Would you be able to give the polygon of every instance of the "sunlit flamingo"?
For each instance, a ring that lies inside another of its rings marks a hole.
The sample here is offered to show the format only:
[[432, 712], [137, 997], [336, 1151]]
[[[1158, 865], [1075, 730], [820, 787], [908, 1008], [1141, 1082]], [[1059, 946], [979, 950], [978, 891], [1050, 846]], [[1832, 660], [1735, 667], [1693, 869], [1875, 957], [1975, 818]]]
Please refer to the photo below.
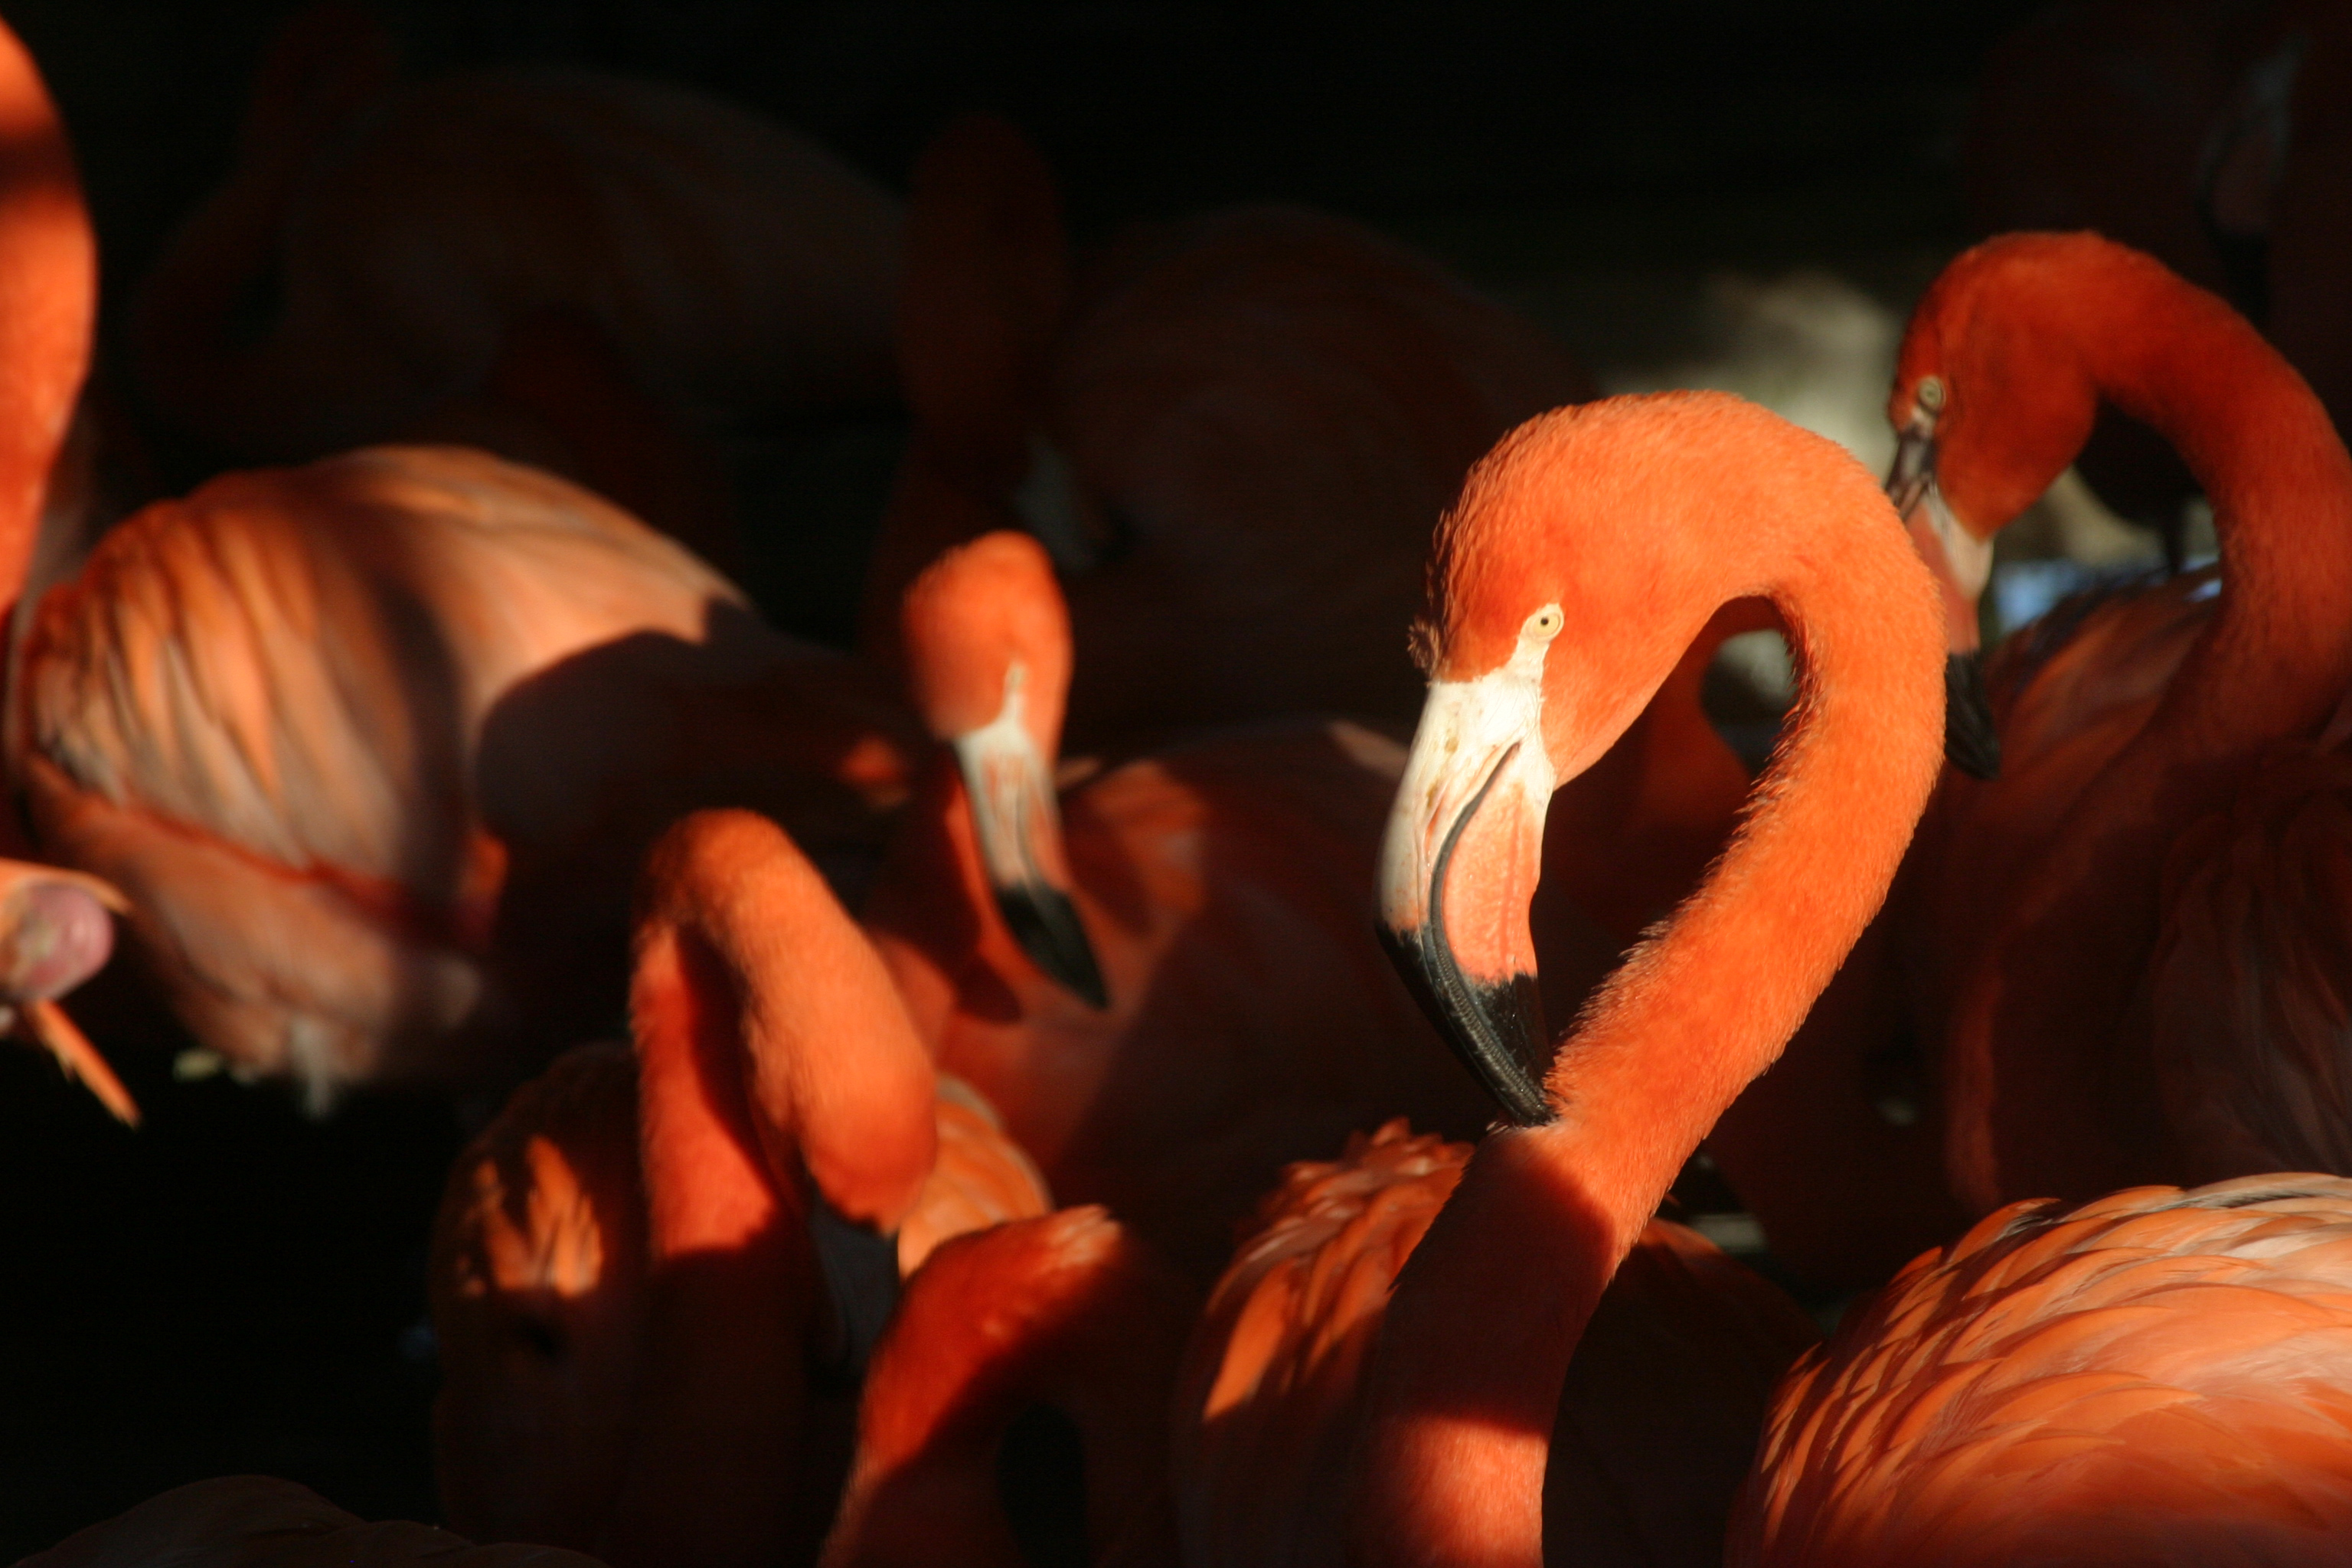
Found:
[[647, 865], [633, 993], [635, 1059], [609, 1046], [574, 1053], [517, 1098], [456, 1167], [436, 1227], [431, 1281], [446, 1382], [436, 1412], [437, 1465], [449, 1517], [473, 1534], [569, 1542], [622, 1563], [764, 1562], [812, 1553], [830, 1518], [848, 1453], [856, 1374], [890, 1309], [895, 1279], [955, 1231], [1043, 1213], [1047, 1202], [1034, 1170], [967, 1098], [935, 1092], [933, 1070], [877, 955], [808, 861], [773, 825], [747, 812], [697, 814], [665, 836]]
[[1135, 1565], [1175, 1560], [1168, 1469], [1168, 1401], [1178, 1356], [1198, 1306], [1197, 1292], [1099, 1208], [1082, 1207], [974, 1230], [944, 1242], [913, 1275], [873, 1357], [860, 1406], [856, 1453], [834, 1531], [819, 1561], [827, 1568], [1076, 1561]]
[[[865, 837], [903, 788], [899, 711], [843, 659], [785, 639], [755, 619], [733, 587], [692, 556], [586, 492], [539, 472], [456, 448], [377, 448], [299, 468], [231, 475], [129, 518], [36, 607], [9, 668], [7, 749], [38, 852], [121, 888], [142, 949], [199, 1041], [243, 1068], [298, 1076], [318, 1099], [350, 1082], [491, 1079], [602, 1021], [618, 1003], [628, 886], [644, 847], [674, 816], [701, 805], [751, 804], [775, 813], [828, 856]], [[53, 106], [13, 39], [7, 64], [9, 205], [0, 216], [0, 311], [13, 349], [0, 466], [0, 599], [14, 599], [28, 568], [41, 494], [86, 361], [95, 276], [88, 221]]]
[[[1212, 734], [1096, 776], [1056, 798], [1053, 785], [1071, 635], [1049, 559], [1028, 535], [1001, 531], [947, 553], [906, 595], [908, 673], [917, 709], [944, 745], [902, 826], [866, 912], [919, 1026], [943, 1067], [981, 1090], [1066, 1201], [1103, 1203], [1196, 1278], [1213, 1277], [1231, 1250], [1231, 1230], [1286, 1162], [1336, 1148], [1350, 1130], [1408, 1113], [1459, 1136], [1473, 1135], [1491, 1112], [1385, 963], [1364, 919], [1379, 833], [1402, 757], [1394, 744], [1353, 727], [1301, 721]], [[1587, 959], [1597, 972], [1614, 950], [1586, 925]]]
[[688, 437], [830, 405], [879, 401], [891, 392], [890, 322], [899, 260], [899, 207], [880, 187], [810, 142], [738, 107], [676, 87], [553, 67], [490, 68], [400, 82], [394, 42], [362, 8], [334, 2], [298, 12], [261, 62], [230, 179], [185, 225], [142, 281], [127, 324], [139, 390], [162, 415], [240, 461], [289, 461], [389, 440], [457, 439], [557, 468], [667, 524], [681, 508], [695, 521], [693, 457], [645, 434], [659, 416]]
[[1026, 526], [1050, 546], [1066, 576], [1079, 657], [1070, 697], [1070, 731], [1080, 748], [1203, 724], [1312, 710], [1404, 728], [1418, 688], [1399, 637], [1417, 601], [1427, 528], [1471, 461], [1514, 421], [1591, 392], [1582, 374], [1532, 325], [1475, 296], [1430, 262], [1345, 220], [1304, 211], [1258, 206], [1129, 233], [1082, 262], [1068, 254], [1050, 174], [1017, 133], [998, 121], [965, 120], [945, 132], [918, 164], [899, 339], [904, 384], [918, 422], [868, 581], [866, 645], [879, 656], [891, 651], [898, 592], [942, 547], [994, 528]]
[[2275, 1169], [2352, 1170], [2341, 957], [2352, 938], [2342, 702], [2352, 687], [2352, 461], [2304, 380], [2229, 307], [2143, 256], [2090, 235], [2007, 237], [1956, 259], [1923, 300], [1906, 341], [1891, 410], [1931, 459], [1920, 504], [1939, 534], [1979, 548], [2070, 460], [2103, 396], [2173, 440], [2212, 500], [2223, 558], [2212, 574], [2076, 603], [2010, 640], [1989, 672], [2007, 762], [1998, 783], [1954, 780], [1922, 829], [1904, 897], [1918, 1017], [1941, 1058], [1951, 1180], [1977, 1213], [2021, 1196], [2085, 1197], [2139, 1180], [2196, 1181]]
[[[1488, 1135], [1402, 1273], [1370, 1356], [1346, 1523], [1360, 1562], [1533, 1563], [1543, 1557], [1546, 1461], [1570, 1356], [1609, 1280], [1708, 1126], [1785, 1044], [1878, 907], [1935, 780], [1942, 749], [1944, 632], [1933, 585], [1872, 479], [1831, 444], [1720, 394], [1617, 399], [1532, 420], [1476, 467], [1438, 534], [1431, 619], [1421, 639], [1433, 683], [1381, 856], [1381, 917], [1392, 946], [1520, 1124]], [[1608, 981], [1557, 1043], [1541, 1037], [1528, 1004], [1537, 970], [1527, 914], [1549, 795], [1616, 740], [1719, 605], [1751, 595], [1772, 599], [1801, 656], [1800, 700], [1740, 829], [1690, 899]]]
[[2322, 1175], [2266, 1173], [2184, 1192], [2165, 1186], [2118, 1193], [2070, 1210], [2047, 1200], [2005, 1207], [1941, 1253], [1925, 1256], [1842, 1326], [1784, 1384], [1726, 1557], [1730, 1563], [1853, 1567], [2067, 1563], [2324, 1564], [2340, 1562], [2352, 1508], [2352, 1183]]
[[409, 1521], [365, 1522], [299, 1484], [269, 1477], [235, 1476], [194, 1482], [167, 1490], [23, 1561], [23, 1568], [138, 1568], [167, 1562], [182, 1568], [237, 1568], [265, 1561], [280, 1568], [342, 1568], [417, 1562], [458, 1568], [603, 1568], [591, 1558], [539, 1544], [472, 1545], [446, 1531]]
[[[1455, 1185], [1472, 1150], [1391, 1124], [1352, 1138], [1337, 1162], [1294, 1164], [1265, 1200], [1191, 1340], [1177, 1395], [1175, 1478], [1186, 1561], [1200, 1563], [1336, 1564], [1343, 1560], [1349, 1448], [1362, 1408], [1361, 1372], [1398, 1272]], [[1792, 1302], [1684, 1226], [1654, 1220], [1638, 1238], [1594, 1313], [1566, 1375], [1543, 1482], [1551, 1529], [1574, 1531], [1580, 1562], [1716, 1563], [1732, 1499], [1748, 1468], [1774, 1380], [1816, 1335]]]

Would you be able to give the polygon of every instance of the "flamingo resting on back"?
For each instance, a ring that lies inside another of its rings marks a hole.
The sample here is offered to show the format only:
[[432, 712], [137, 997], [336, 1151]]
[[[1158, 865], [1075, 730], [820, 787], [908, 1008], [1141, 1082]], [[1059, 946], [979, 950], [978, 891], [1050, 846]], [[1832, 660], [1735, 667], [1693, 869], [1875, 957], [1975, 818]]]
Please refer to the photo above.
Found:
[[[1878, 907], [1935, 779], [1942, 745], [1944, 640], [1935, 589], [1874, 482], [1833, 446], [1720, 394], [1669, 394], [1559, 411], [1520, 427], [1475, 468], [1438, 534], [1431, 616], [1419, 638], [1433, 681], [1381, 854], [1381, 916], [1390, 942], [1507, 1104], [1538, 1109], [1482, 1142], [1400, 1279], [1368, 1366], [1346, 1527], [1360, 1562], [1535, 1563], [1544, 1556], [1546, 1461], [1571, 1355], [1607, 1285], [1707, 1127], [1785, 1044]], [[1608, 980], [1558, 1043], [1539, 1038], [1530, 1005], [1538, 966], [1527, 915], [1552, 790], [1591, 765], [1629, 724], [1720, 604], [1753, 595], [1772, 600], [1802, 661], [1800, 700], [1745, 822], [1697, 889]]]
[[2026, 1196], [2084, 1198], [2134, 1182], [2202, 1181], [2284, 1168], [2352, 1173], [2352, 1058], [2342, 956], [2352, 950], [2352, 771], [2344, 707], [2352, 691], [2352, 459], [2305, 381], [2228, 306], [2142, 255], [2090, 235], [2026, 235], [1992, 241], [1956, 259], [1922, 300], [1903, 348], [1890, 410], [1918, 458], [1916, 537], [1978, 552], [2072, 458], [2104, 397], [2173, 441], [2212, 500], [2222, 560], [2214, 573], [2075, 601], [2009, 639], [1988, 671], [2006, 763], [1997, 783], [1954, 779], [1923, 827], [1903, 895], [1916, 1013], [1941, 1063], [1952, 1184], [1977, 1213]]
[[[39, 854], [105, 879], [127, 897], [131, 934], [198, 1041], [243, 1068], [300, 1078], [316, 1101], [358, 1081], [494, 1082], [604, 1021], [618, 1005], [628, 886], [645, 846], [677, 815], [704, 805], [751, 804], [775, 812], [844, 870], [903, 785], [898, 712], [843, 660], [774, 634], [717, 573], [625, 514], [554, 478], [457, 448], [374, 448], [297, 469], [223, 476], [181, 501], [156, 502], [110, 531], [77, 575], [42, 594], [7, 670], [6, 752]], [[0, 104], [18, 125], [0, 166], [0, 328], [10, 339], [0, 475], [0, 601], [17, 597], [32, 558], [43, 493], [87, 360], [96, 275], [89, 223], [61, 129], [32, 63], [11, 37], [0, 63]]]
[[1471, 461], [1517, 419], [1591, 393], [1586, 376], [1532, 324], [1479, 298], [1427, 260], [1346, 220], [1300, 210], [1255, 206], [1125, 234], [1097, 256], [1072, 258], [1049, 171], [1014, 130], [995, 120], [966, 119], [947, 130], [919, 161], [908, 214], [907, 279], [898, 321], [902, 378], [917, 425], [869, 574], [863, 645], [879, 658], [892, 653], [900, 591], [943, 547], [993, 529], [1024, 526], [1047, 543], [1066, 575], [1079, 657], [1068, 703], [1073, 742], [1089, 749], [1206, 724], [1322, 711], [1399, 731], [1410, 722], [1416, 681], [1397, 635], [1416, 605], [1427, 527]]

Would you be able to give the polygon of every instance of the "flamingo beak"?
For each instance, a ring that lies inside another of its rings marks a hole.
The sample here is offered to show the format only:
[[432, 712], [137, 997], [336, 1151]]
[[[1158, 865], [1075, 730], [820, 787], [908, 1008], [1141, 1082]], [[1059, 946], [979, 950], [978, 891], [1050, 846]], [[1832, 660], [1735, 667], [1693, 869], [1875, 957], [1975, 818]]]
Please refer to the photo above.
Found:
[[1382, 843], [1379, 884], [1380, 932], [1394, 963], [1447, 1043], [1520, 1126], [1541, 1125], [1554, 1116], [1542, 1085], [1551, 1052], [1539, 1000], [1528, 910], [1539, 874], [1544, 822], [1555, 780], [1539, 730], [1540, 689], [1530, 672], [1507, 666], [1474, 680], [1433, 682]]
[[999, 910], [1016, 941], [1042, 971], [1097, 1010], [1109, 1004], [1098, 963], [1069, 890], [1052, 770], [1034, 737], [1021, 721], [1022, 684], [1018, 664], [1007, 682], [1005, 709], [986, 726], [954, 738], [953, 744], [971, 804], [983, 868]]
[[1946, 754], [1961, 772], [1984, 781], [1999, 777], [2000, 747], [1982, 679], [1977, 604], [1990, 574], [1992, 552], [1990, 542], [1976, 539], [1957, 519], [1935, 482], [1936, 442], [1933, 417], [1921, 413], [1899, 432], [1896, 453], [1885, 487], [1916, 549], [1939, 582], [1947, 615], [1948, 652], [1946, 672]]
[[128, 911], [121, 893], [98, 879], [54, 868], [0, 861], [0, 1025], [49, 1051], [68, 1075], [83, 1083], [110, 1112], [127, 1125], [137, 1126], [141, 1116], [135, 1102], [104, 1058], [56, 1002], [105, 965], [114, 940], [110, 916]]

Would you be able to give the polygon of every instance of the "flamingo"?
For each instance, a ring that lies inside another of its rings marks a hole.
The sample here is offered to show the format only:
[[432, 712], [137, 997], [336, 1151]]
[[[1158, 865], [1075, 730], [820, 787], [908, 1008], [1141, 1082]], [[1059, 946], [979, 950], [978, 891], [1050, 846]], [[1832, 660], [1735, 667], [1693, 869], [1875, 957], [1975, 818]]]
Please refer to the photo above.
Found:
[[1080, 658], [1068, 702], [1076, 745], [1138, 744], [1192, 726], [1324, 711], [1400, 731], [1410, 722], [1416, 687], [1397, 636], [1417, 600], [1425, 530], [1471, 460], [1516, 420], [1591, 392], [1584, 375], [1528, 323], [1481, 300], [1426, 260], [1345, 220], [1298, 210], [1258, 206], [1128, 233], [1080, 266], [1064, 241], [1051, 175], [1027, 142], [1002, 121], [971, 118], [947, 130], [917, 165], [898, 352], [916, 427], [876, 550], [860, 644], [879, 658], [893, 653], [900, 591], [943, 547], [992, 529], [1024, 525], [1048, 543], [1066, 577]]
[[165, 1561], [183, 1568], [235, 1568], [265, 1562], [284, 1568], [341, 1568], [349, 1564], [428, 1562], [452, 1568], [602, 1568], [592, 1558], [535, 1543], [474, 1546], [446, 1531], [409, 1521], [365, 1522], [296, 1483], [269, 1477], [236, 1475], [176, 1487], [24, 1560], [22, 1568], [142, 1568]]
[[[37, 854], [121, 889], [139, 947], [199, 1043], [243, 1068], [299, 1078], [316, 1104], [354, 1082], [496, 1083], [557, 1040], [601, 1022], [618, 992], [580, 983], [601, 947], [619, 971], [628, 877], [660, 826], [694, 806], [749, 802], [779, 812], [843, 869], [903, 788], [899, 712], [846, 661], [776, 635], [702, 562], [583, 490], [536, 471], [457, 448], [371, 448], [303, 468], [222, 476], [182, 500], [153, 503], [108, 533], [79, 572], [29, 605], [8, 672], [6, 750]], [[95, 260], [69, 152], [35, 67], [11, 37], [1, 90], [12, 123], [0, 301], [13, 347], [0, 528], [0, 600], [18, 598], [32, 557], [42, 495], [87, 359]]]
[[1924, 298], [1906, 338], [1890, 406], [1919, 455], [1921, 534], [1978, 551], [2072, 458], [2104, 396], [2174, 441], [2214, 503], [2221, 571], [2073, 604], [2004, 645], [1988, 676], [2008, 763], [1999, 782], [1953, 781], [1921, 831], [1903, 896], [1916, 1017], [1941, 1058], [1950, 1181], [1973, 1213], [2039, 1194], [2082, 1200], [2131, 1183], [2202, 1181], [2284, 1168], [2352, 1171], [2352, 1107], [2345, 1098], [2344, 992], [2336, 963], [2352, 929], [2343, 875], [2346, 694], [2352, 689], [2352, 462], [2307, 384], [2228, 306], [2141, 254], [2088, 234], [1996, 239], [1956, 259]]
[[1044, 1214], [1049, 1203], [1034, 1170], [970, 1095], [938, 1080], [876, 953], [806, 858], [773, 824], [747, 812], [690, 816], [656, 844], [646, 866], [632, 994], [635, 1052], [595, 1046], [572, 1053], [516, 1098], [457, 1164], [436, 1224], [430, 1283], [446, 1380], [434, 1415], [437, 1468], [448, 1515], [470, 1534], [565, 1542], [625, 1563], [765, 1562], [810, 1556], [823, 1537], [847, 1461], [856, 1377], [889, 1312], [896, 1282], [961, 1230]]
[[2263, 1173], [2191, 1190], [2148, 1186], [2070, 1207], [2045, 1199], [2005, 1206], [1948, 1247], [1923, 1257], [1800, 1363], [1781, 1388], [1725, 1558], [1738, 1568], [2069, 1563], [2322, 1564], [2341, 1562], [2352, 1505], [2352, 1183], [2326, 1175]]
[[[1381, 852], [1380, 906], [1387, 940], [1518, 1122], [1481, 1142], [1399, 1279], [1364, 1373], [1345, 1527], [1364, 1563], [1537, 1563], [1543, 1557], [1545, 1472], [1570, 1359], [1606, 1287], [1708, 1126], [1786, 1043], [1883, 900], [1936, 778], [1942, 745], [1944, 636], [1935, 587], [1878, 488], [1840, 450], [1751, 405], [1717, 394], [1662, 394], [1559, 411], [1520, 426], [1474, 469], [1439, 531], [1422, 646], [1433, 682]], [[1801, 659], [1800, 700], [1738, 833], [1666, 923], [1612, 973], [1558, 1042], [1542, 1039], [1529, 1003], [1537, 965], [1527, 913], [1549, 795], [1615, 742], [1718, 605], [1747, 595], [1772, 600]]]
[[[1412, 1132], [1399, 1119], [1369, 1135], [1353, 1133], [1338, 1161], [1297, 1163], [1266, 1196], [1188, 1344], [1178, 1384], [1174, 1472], [1186, 1561], [1200, 1563], [1337, 1563], [1342, 1560], [1349, 1443], [1362, 1407], [1361, 1371], [1398, 1272], [1458, 1183], [1471, 1147]], [[1598, 1307], [1566, 1375], [1544, 1479], [1547, 1518], [1575, 1521], [1581, 1562], [1701, 1563], [1717, 1562], [1729, 1510], [1752, 1453], [1774, 1380], [1817, 1336], [1793, 1303], [1685, 1226], [1655, 1220], [1643, 1229]]]
[[562, 469], [667, 522], [682, 511], [708, 549], [709, 506], [691, 444], [751, 420], [886, 399], [891, 391], [890, 317], [899, 262], [899, 206], [886, 192], [813, 143], [734, 106], [672, 86], [552, 67], [479, 69], [401, 82], [394, 43], [363, 10], [334, 2], [297, 12], [263, 58], [229, 179], [179, 230], [140, 285], [126, 322], [138, 389], [160, 414], [240, 461], [289, 461], [391, 440], [458, 439]]
[[[2100, 0], [2054, 10], [2024, 25], [1989, 57], [1965, 147], [1970, 210], [1981, 233], [2089, 227], [2154, 256], [2191, 281], [2229, 298], [2309, 380], [2339, 424], [2352, 410], [2352, 317], [2343, 303], [2352, 205], [2343, 195], [2352, 165], [2352, 116], [2346, 113], [2347, 73], [2352, 73], [2352, 15], [2332, 0], [2270, 0], [2251, 6], [2204, 0]], [[2159, 435], [2102, 415], [2081, 464], [2094, 485], [2128, 514], [2170, 518], [2194, 484]]]
[[[1199, 1307], [1195, 1290], [1101, 1207], [1087, 1205], [973, 1229], [947, 1240], [908, 1279], [898, 1310], [875, 1350], [860, 1405], [856, 1451], [834, 1530], [819, 1560], [824, 1568], [1067, 1561], [1127, 1564], [1173, 1562], [1174, 1530], [1168, 1470], [1168, 1398], [1186, 1332]], [[1082, 1508], [1071, 1509], [1036, 1458], [1053, 1458], [1053, 1411], [1080, 1446]], [[1008, 1498], [1026, 1479], [1029, 1498]]]
[[[947, 552], [907, 592], [905, 663], [915, 707], [941, 745], [870, 896], [865, 914], [920, 1031], [943, 1068], [977, 1089], [1065, 1201], [1104, 1204], [1195, 1279], [1213, 1278], [1231, 1250], [1231, 1229], [1286, 1162], [1335, 1147], [1351, 1129], [1408, 1113], [1466, 1137], [1490, 1114], [1384, 962], [1363, 921], [1373, 852], [1402, 758], [1392, 742], [1353, 726], [1303, 721], [1207, 734], [1092, 777], [1057, 797], [1053, 786], [1072, 634], [1049, 557], [1030, 535], [1002, 531]], [[1577, 927], [1596, 971], [1612, 950], [1595, 929]]]

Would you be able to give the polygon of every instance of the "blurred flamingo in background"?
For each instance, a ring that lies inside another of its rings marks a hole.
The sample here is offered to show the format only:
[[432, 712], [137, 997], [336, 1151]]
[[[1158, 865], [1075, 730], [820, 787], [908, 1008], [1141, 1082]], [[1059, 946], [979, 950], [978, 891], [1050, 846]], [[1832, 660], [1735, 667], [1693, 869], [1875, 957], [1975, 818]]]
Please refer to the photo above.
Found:
[[295, 13], [259, 65], [231, 177], [186, 224], [142, 280], [128, 318], [130, 357], [138, 390], [166, 420], [237, 462], [303, 459], [382, 440], [461, 440], [564, 472], [725, 561], [732, 522], [720, 456], [708, 444], [764, 419], [885, 401], [891, 392], [890, 321], [899, 268], [899, 207], [883, 190], [810, 142], [738, 107], [673, 86], [551, 67], [473, 69], [420, 81], [398, 80], [396, 44], [363, 9], [332, 1]]
[[[1934, 782], [1942, 744], [1943, 631], [1932, 585], [1870, 477], [1830, 444], [1720, 394], [1625, 398], [1547, 416], [1518, 429], [1475, 469], [1439, 533], [1424, 647], [1433, 681], [1381, 856], [1381, 917], [1389, 940], [1520, 1124], [1487, 1136], [1400, 1278], [1369, 1362], [1346, 1529], [1360, 1562], [1538, 1563], [1544, 1553], [1547, 1462], [1571, 1355], [1607, 1285], [1707, 1127], [1785, 1044], [1876, 910]], [[1625, 730], [1717, 606], [1754, 595], [1771, 598], [1802, 655], [1801, 700], [1743, 825], [1695, 893], [1609, 979], [1555, 1046], [1528, 1006], [1538, 966], [1526, 912], [1555, 782], [1578, 775]]]
[[[31, 610], [9, 671], [7, 748], [38, 851], [122, 889], [142, 952], [199, 1042], [244, 1069], [299, 1077], [316, 1103], [352, 1081], [495, 1082], [617, 1006], [628, 886], [643, 848], [673, 816], [700, 805], [751, 803], [776, 812], [828, 857], [852, 857], [903, 788], [898, 713], [848, 663], [772, 633], [715, 572], [621, 512], [557, 479], [457, 448], [375, 448], [302, 468], [229, 476], [127, 520]], [[7, 420], [3, 596], [15, 597], [29, 566], [42, 493], [87, 356], [94, 278], [89, 230], [60, 128], [31, 63], [12, 42], [7, 100], [16, 121], [0, 311], [20, 341], [10, 376], [23, 415]], [[42, 905], [91, 924], [69, 890]]]
[[1585, 376], [1532, 325], [1478, 298], [1430, 262], [1341, 218], [1265, 206], [1130, 231], [1080, 265], [1065, 242], [1051, 174], [1026, 142], [1002, 121], [969, 118], [945, 131], [917, 166], [899, 331], [901, 374], [917, 425], [869, 574], [863, 647], [890, 657], [901, 590], [945, 546], [996, 528], [1024, 526], [1051, 549], [1067, 585], [1078, 653], [1068, 720], [1076, 746], [1127, 745], [1201, 724], [1322, 711], [1400, 730], [1410, 721], [1418, 684], [1400, 637], [1417, 600], [1426, 530], [1469, 464], [1506, 427], [1537, 411], [1591, 395]]
[[2229, 307], [2142, 255], [2088, 234], [1990, 241], [1954, 261], [1923, 300], [1906, 338], [1890, 410], [1922, 452], [1919, 533], [1979, 549], [2073, 457], [2104, 396], [2173, 440], [2215, 505], [2220, 572], [2074, 601], [2004, 644], [1988, 673], [2007, 763], [1999, 782], [1953, 779], [1921, 830], [1904, 898], [1916, 1016], [1940, 1056], [1951, 1181], [1976, 1212], [2030, 1195], [2080, 1199], [2139, 1180], [2200, 1181], [2285, 1168], [2352, 1172], [2342, 954], [2352, 942], [2344, 704], [2352, 688], [2352, 462], [2307, 384]]
[[823, 1538], [847, 1462], [856, 1381], [895, 1298], [894, 1281], [956, 1232], [1045, 1213], [1049, 1202], [1034, 1169], [967, 1093], [938, 1080], [876, 954], [804, 857], [775, 826], [745, 812], [691, 816], [657, 844], [646, 869], [633, 994], [635, 1058], [611, 1046], [577, 1050], [516, 1097], [456, 1166], [436, 1226], [430, 1281], [445, 1377], [434, 1425], [444, 1504], [459, 1527], [481, 1535], [561, 1541], [626, 1563], [797, 1561]]

